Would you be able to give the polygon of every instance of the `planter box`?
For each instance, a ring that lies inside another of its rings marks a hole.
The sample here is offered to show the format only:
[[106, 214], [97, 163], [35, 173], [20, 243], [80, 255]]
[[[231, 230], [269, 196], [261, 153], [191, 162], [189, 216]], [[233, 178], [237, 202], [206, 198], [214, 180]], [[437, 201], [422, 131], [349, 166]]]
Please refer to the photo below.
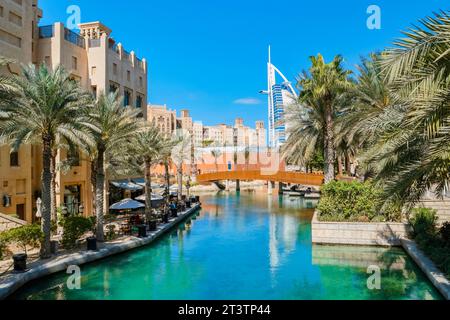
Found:
[[389, 246], [401, 246], [401, 238], [407, 238], [409, 234], [412, 230], [410, 225], [406, 223], [364, 223], [342, 222], [322, 222], [318, 220], [318, 212], [316, 211], [313, 217], [312, 224], [312, 242], [316, 244], [330, 244], [353, 245], [366, 245]]

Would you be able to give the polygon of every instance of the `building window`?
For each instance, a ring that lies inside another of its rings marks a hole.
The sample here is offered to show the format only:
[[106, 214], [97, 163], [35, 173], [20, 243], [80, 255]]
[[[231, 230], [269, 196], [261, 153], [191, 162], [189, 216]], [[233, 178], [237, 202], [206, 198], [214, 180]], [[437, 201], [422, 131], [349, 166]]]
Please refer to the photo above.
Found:
[[136, 108], [141, 108], [142, 106], [142, 100], [143, 100], [141, 96], [139, 94], [136, 99]]
[[14, 24], [18, 26], [22, 26], [22, 17], [10, 11], [9, 14], [9, 21]]
[[127, 81], [131, 81], [131, 73], [128, 69], [127, 74]]
[[139, 84], [142, 88], [143, 86], [143, 79], [141, 75], [139, 78]]
[[126, 106], [130, 106], [131, 98], [131, 93], [127, 90], [125, 90], [124, 93], [124, 104], [125, 108]]
[[96, 72], [96, 66], [93, 66], [91, 69], [91, 75], [94, 76], [95, 76]]
[[78, 65], [78, 61], [76, 57], [72, 57], [72, 68], [73, 70], [77, 70], [78, 68], [77, 69]]
[[11, 152], [10, 155], [10, 167], [19, 167], [19, 153], [17, 152]]
[[117, 84], [111, 82], [110, 85], [110, 93], [114, 93], [118, 91], [119, 87]]
[[91, 89], [92, 89], [92, 93], [95, 99], [97, 98], [97, 86], [92, 86]]
[[3, 11], [4, 9], [1, 5], [0, 7], [0, 17], [3, 17]]
[[47, 67], [51, 67], [51, 57], [49, 56], [45, 56], [44, 61], [44, 62]]
[[115, 63], [113, 63], [113, 74], [116, 75], [117, 75], [117, 64]]

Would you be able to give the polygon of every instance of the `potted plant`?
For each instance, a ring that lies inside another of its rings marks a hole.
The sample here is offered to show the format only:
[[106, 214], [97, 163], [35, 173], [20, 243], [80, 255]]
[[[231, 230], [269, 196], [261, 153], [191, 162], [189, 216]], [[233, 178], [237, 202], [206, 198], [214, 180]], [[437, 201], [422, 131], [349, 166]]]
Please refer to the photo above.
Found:
[[31, 224], [12, 229], [7, 232], [6, 238], [8, 242], [14, 243], [23, 251], [13, 255], [14, 267], [14, 271], [19, 272], [25, 272], [27, 268], [27, 263], [28, 253], [27, 251], [28, 247], [34, 248], [38, 248], [43, 240], [44, 236], [39, 225]]

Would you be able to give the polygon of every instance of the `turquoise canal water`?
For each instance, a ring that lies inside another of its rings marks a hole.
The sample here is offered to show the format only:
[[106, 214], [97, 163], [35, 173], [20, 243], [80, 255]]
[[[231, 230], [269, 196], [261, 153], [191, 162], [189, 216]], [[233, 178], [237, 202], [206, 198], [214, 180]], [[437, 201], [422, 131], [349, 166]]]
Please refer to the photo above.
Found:
[[[66, 283], [68, 274], [62, 273], [32, 283], [16, 294], [15, 299], [111, 299], [214, 299], [430, 299], [441, 299], [440, 295], [403, 250], [367, 247], [317, 246], [311, 244], [311, 220], [315, 203], [299, 199], [294, 200], [269, 196], [262, 192], [252, 193], [226, 194], [202, 198], [203, 208], [197, 215], [150, 246], [81, 267], [81, 290], [68, 290]], [[367, 289], [368, 268], [371, 264], [381, 267], [381, 290], [371, 290]]]

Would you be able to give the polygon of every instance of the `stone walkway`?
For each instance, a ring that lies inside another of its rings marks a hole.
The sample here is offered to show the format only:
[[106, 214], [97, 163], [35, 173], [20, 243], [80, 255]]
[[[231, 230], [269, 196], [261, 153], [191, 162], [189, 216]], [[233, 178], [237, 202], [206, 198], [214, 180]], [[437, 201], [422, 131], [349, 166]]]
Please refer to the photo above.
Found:
[[60, 255], [48, 260], [40, 260], [30, 263], [28, 272], [20, 273], [9, 272], [0, 278], [0, 300], [6, 298], [28, 282], [48, 275], [66, 270], [70, 265], [80, 265], [88, 263], [143, 246], [148, 245], [200, 209], [200, 205], [196, 204], [194, 207], [182, 213], [176, 218], [171, 219], [168, 224], [160, 225], [156, 231], [149, 233], [147, 238], [142, 238], [130, 237], [102, 244], [97, 251], [82, 251]]

